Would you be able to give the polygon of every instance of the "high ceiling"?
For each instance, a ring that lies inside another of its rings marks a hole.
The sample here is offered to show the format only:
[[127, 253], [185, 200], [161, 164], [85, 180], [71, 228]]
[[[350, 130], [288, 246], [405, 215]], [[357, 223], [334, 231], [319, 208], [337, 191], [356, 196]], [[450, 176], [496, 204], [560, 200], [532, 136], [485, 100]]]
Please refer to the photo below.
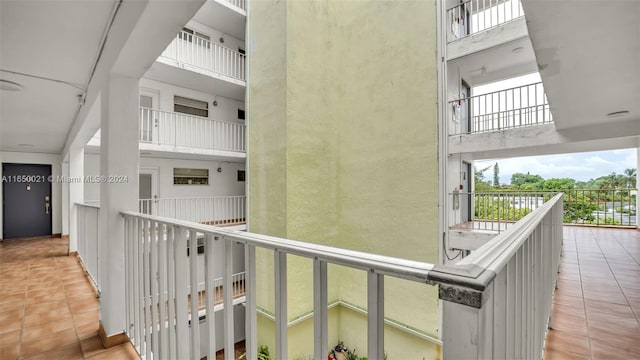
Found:
[[[558, 130], [609, 124], [613, 127], [632, 124], [636, 124], [636, 137], [640, 132], [640, 2], [636, 0], [564, 1], [545, 1], [523, 0], [529, 32], [545, 89]], [[627, 110], [627, 115], [611, 116], [606, 114]]]
[[5, 151], [60, 153], [79, 107], [79, 97], [83, 96], [93, 67], [97, 59], [104, 32], [110, 20], [116, 1], [106, 0], [1, 0], [0, 5], [0, 78], [22, 85], [22, 91], [0, 91], [0, 150]]

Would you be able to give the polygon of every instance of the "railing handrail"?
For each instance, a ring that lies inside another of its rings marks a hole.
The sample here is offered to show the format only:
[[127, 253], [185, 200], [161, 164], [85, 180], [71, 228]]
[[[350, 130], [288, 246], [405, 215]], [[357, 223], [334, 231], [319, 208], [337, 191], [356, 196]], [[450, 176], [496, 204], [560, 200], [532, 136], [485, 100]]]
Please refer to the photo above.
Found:
[[186, 114], [175, 112], [157, 109], [140, 106], [139, 108], [141, 109], [148, 110], [154, 112], [162, 113], [179, 116], [179, 117], [192, 118], [206, 120], [215, 122], [231, 124], [241, 126], [246, 126], [245, 124], [237, 122], [225, 120], [211, 119], [213, 118], [204, 117], [196, 115]]
[[180, 40], [189, 41], [179, 37], [182, 33], [185, 36], [190, 36], [196, 38], [200, 40], [206, 44], [209, 44], [217, 47], [226, 49], [235, 53], [242, 57], [246, 56], [246, 54], [243, 54], [238, 51], [226, 46], [213, 42], [209, 39], [204, 38], [194, 33], [190, 33], [183, 30], [182, 30], [176, 35], [176, 39]]
[[429, 274], [429, 280], [439, 283], [453, 284], [477, 290], [482, 291], [492, 282], [495, 276], [515, 253], [546, 215], [555, 204], [563, 199], [563, 194], [559, 193], [527, 215], [510, 227], [454, 265], [437, 265]]
[[139, 201], [146, 201], [151, 200], [155, 201], [168, 200], [187, 200], [208, 199], [213, 199], [242, 198], [246, 198], [246, 195], [219, 195], [221, 196], [217, 196], [195, 197], [177, 197], [157, 198], [153, 198], [139, 199]]
[[79, 202], [75, 203], [75, 205], [94, 208], [100, 209], [100, 203], [98, 199], [97, 201], [87, 202]]
[[316, 244], [241, 231], [231, 230], [210, 225], [203, 225], [191, 222], [149, 215], [131, 211], [124, 211], [120, 213], [126, 217], [136, 217], [167, 225], [190, 229], [208, 235], [225, 237], [229, 240], [272, 250], [278, 250], [290, 254], [320, 260], [339, 265], [352, 267], [381, 274], [424, 283], [428, 282], [428, 273], [434, 268], [434, 264], [416, 261], [346, 249]]
[[[537, 83], [533, 83], [514, 87], [500, 90], [498, 90], [491, 92], [482, 94], [470, 96], [464, 98], [460, 98], [453, 100], [449, 101], [449, 105], [450, 104], [457, 102], [471, 99], [479, 97], [486, 96], [517, 89], [524, 88], [532, 86], [535, 86], [540, 84], [544, 86], [542, 82], [535, 82]], [[544, 93], [544, 88], [543, 90], [543, 95]]]
[[590, 192], [588, 191], [594, 192], [598, 191], [602, 192], [621, 191], [631, 191], [638, 190], [635, 188], [614, 188], [610, 189], [563, 189], [541, 190], [493, 190], [475, 191], [466, 193], [460, 192], [460, 194], [484, 194], [505, 193], [514, 194], [523, 193], [527, 194], [536, 193], [542, 193], [547, 194], [551, 193], [566, 192], [577, 191]]
[[[549, 107], [549, 103], [543, 103], [545, 104], [534, 105], [530, 106], [520, 107], [509, 109], [501, 110], [490, 112], [472, 115], [473, 118], [477, 118], [499, 114], [507, 113], [511, 112], [515, 112], [537, 108], [542, 107]], [[538, 111], [540, 110], [535, 110]]]

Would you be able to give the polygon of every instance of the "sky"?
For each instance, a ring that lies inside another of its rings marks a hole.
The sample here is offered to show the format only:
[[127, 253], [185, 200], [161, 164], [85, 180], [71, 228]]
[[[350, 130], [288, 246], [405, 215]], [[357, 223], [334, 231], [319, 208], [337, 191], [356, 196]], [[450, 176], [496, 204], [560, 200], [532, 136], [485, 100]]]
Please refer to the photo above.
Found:
[[[492, 166], [498, 161], [500, 184], [509, 184], [513, 173], [528, 173], [542, 176], [544, 179], [569, 177], [579, 181], [585, 181], [613, 173], [622, 174], [626, 168], [637, 168], [637, 148], [627, 149], [567, 154], [525, 157], [482, 161], [475, 161], [474, 165], [478, 169], [482, 169], [488, 166]], [[483, 173], [488, 180], [493, 178], [493, 170], [492, 168]]]

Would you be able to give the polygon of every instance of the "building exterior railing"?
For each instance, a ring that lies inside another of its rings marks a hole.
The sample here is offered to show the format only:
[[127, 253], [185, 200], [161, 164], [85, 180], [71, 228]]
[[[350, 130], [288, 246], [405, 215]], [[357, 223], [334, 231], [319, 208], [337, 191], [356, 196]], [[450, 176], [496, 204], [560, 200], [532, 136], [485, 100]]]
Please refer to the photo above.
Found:
[[209, 40], [194, 34], [185, 31], [181, 31], [160, 56], [162, 57], [216, 74], [242, 81], [246, 81], [245, 75], [246, 75], [245, 55], [239, 52], [212, 42]]
[[440, 283], [439, 295], [443, 302], [443, 359], [541, 359], [546, 333], [551, 321], [551, 303], [558, 272], [562, 242], [562, 195], [558, 194], [534, 211], [456, 264], [436, 267], [429, 273], [429, 280]]
[[221, 0], [231, 4], [241, 9], [246, 11], [246, 0]]
[[518, 128], [553, 123], [552, 117], [542, 83], [540, 82], [456, 100], [449, 102], [453, 120], [460, 124], [455, 134], [491, 132], [514, 128]]
[[140, 123], [139, 132], [139, 141], [146, 143], [182, 147], [241, 152], [246, 151], [245, 134], [246, 127], [244, 124], [214, 120], [202, 117], [141, 107], [139, 119]]
[[100, 290], [99, 273], [99, 269], [98, 264], [99, 260], [98, 243], [99, 231], [98, 233], [100, 208], [99, 202], [75, 204], [77, 217], [77, 237], [78, 255], [84, 266], [86, 271], [98, 290]]
[[473, 221], [468, 224], [471, 228], [481, 230], [502, 231], [542, 205], [557, 194], [562, 193], [564, 197], [563, 222], [568, 225], [600, 226], [615, 227], [635, 227], [637, 223], [636, 201], [637, 189], [571, 189], [569, 190], [528, 191], [513, 190], [495, 191], [478, 191], [470, 193], [458, 193], [460, 198], [467, 197], [472, 201]]
[[246, 222], [245, 206], [246, 200], [246, 196], [216, 196], [212, 197], [195, 197], [173, 198], [139, 199], [139, 211], [146, 214], [211, 225], [223, 226], [243, 224]]
[[[445, 358], [540, 358], [550, 313], [551, 296], [554, 288], [562, 240], [562, 198], [559, 194], [456, 265], [443, 266], [245, 232], [229, 230], [188, 222], [123, 211], [125, 222], [125, 243], [127, 324], [133, 324], [126, 333], [144, 358], [212, 358], [216, 348], [215, 340], [209, 335], [205, 350], [201, 351], [200, 337], [203, 321], [209, 334], [216, 331], [214, 321], [208, 321], [206, 315], [215, 312], [213, 261], [222, 261], [224, 269], [223, 288], [231, 288], [233, 262], [231, 254], [233, 244], [243, 244], [245, 251], [246, 292], [245, 323], [247, 359], [257, 359], [256, 247], [273, 252], [274, 259], [275, 327], [276, 359], [287, 359], [287, 254], [312, 259], [313, 265], [314, 359], [326, 359], [328, 355], [328, 264], [335, 264], [367, 272], [367, 325], [368, 359], [384, 358], [384, 281], [386, 276], [440, 286], [439, 297], [444, 300], [443, 341]], [[192, 315], [198, 311], [197, 302], [187, 300], [198, 297], [198, 257], [188, 256], [187, 249], [198, 247], [198, 238], [204, 238], [205, 286], [207, 297], [201, 326], [190, 326], [189, 309]], [[223, 323], [225, 358], [234, 359], [234, 320], [232, 292], [224, 292]], [[222, 253], [215, 254], [215, 244], [222, 245]], [[166, 298], [157, 298], [166, 292]]]
[[519, 0], [468, 0], [447, 10], [447, 20], [449, 23], [449, 30], [447, 36], [448, 42], [452, 42], [466, 37], [498, 26], [513, 20], [519, 19], [525, 15], [521, 4]]

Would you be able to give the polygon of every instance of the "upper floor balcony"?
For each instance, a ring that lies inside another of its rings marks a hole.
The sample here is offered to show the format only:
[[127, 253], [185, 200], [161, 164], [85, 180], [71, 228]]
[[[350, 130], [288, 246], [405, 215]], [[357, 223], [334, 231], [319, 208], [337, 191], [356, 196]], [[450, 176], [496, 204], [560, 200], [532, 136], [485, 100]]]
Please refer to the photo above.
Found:
[[524, 12], [521, 4], [519, 0], [468, 0], [452, 7], [447, 10], [447, 19], [449, 26], [447, 41], [451, 42], [494, 28], [504, 24], [524, 17]]
[[152, 65], [144, 77], [150, 79], [206, 93], [213, 94], [240, 101], [245, 101], [246, 73], [246, 56], [241, 49], [235, 50], [212, 41], [204, 35], [191, 31], [181, 30]]
[[140, 148], [145, 150], [168, 151], [181, 151], [192, 152], [196, 150], [207, 154], [234, 157], [244, 157], [246, 148], [246, 125], [239, 123], [220, 121], [198, 116], [141, 107], [139, 119], [139, 132]]
[[[451, 7], [447, 10], [444, 25], [443, 33], [446, 37], [447, 47], [447, 60], [451, 60], [522, 39], [528, 37], [528, 33], [522, 6], [519, 0], [469, 0]], [[518, 48], [524, 44], [517, 44]]]
[[193, 33], [190, 33], [183, 30], [178, 33], [176, 37], [169, 45], [157, 60], [173, 65], [187, 69], [205, 73], [217, 77], [228, 78], [243, 82], [245, 82], [245, 55], [235, 50], [220, 45]]
[[454, 125], [450, 129], [450, 135], [487, 133], [509, 129], [549, 124], [553, 122], [552, 116], [542, 82], [492, 92], [485, 94], [457, 99], [449, 102], [450, 117]]

